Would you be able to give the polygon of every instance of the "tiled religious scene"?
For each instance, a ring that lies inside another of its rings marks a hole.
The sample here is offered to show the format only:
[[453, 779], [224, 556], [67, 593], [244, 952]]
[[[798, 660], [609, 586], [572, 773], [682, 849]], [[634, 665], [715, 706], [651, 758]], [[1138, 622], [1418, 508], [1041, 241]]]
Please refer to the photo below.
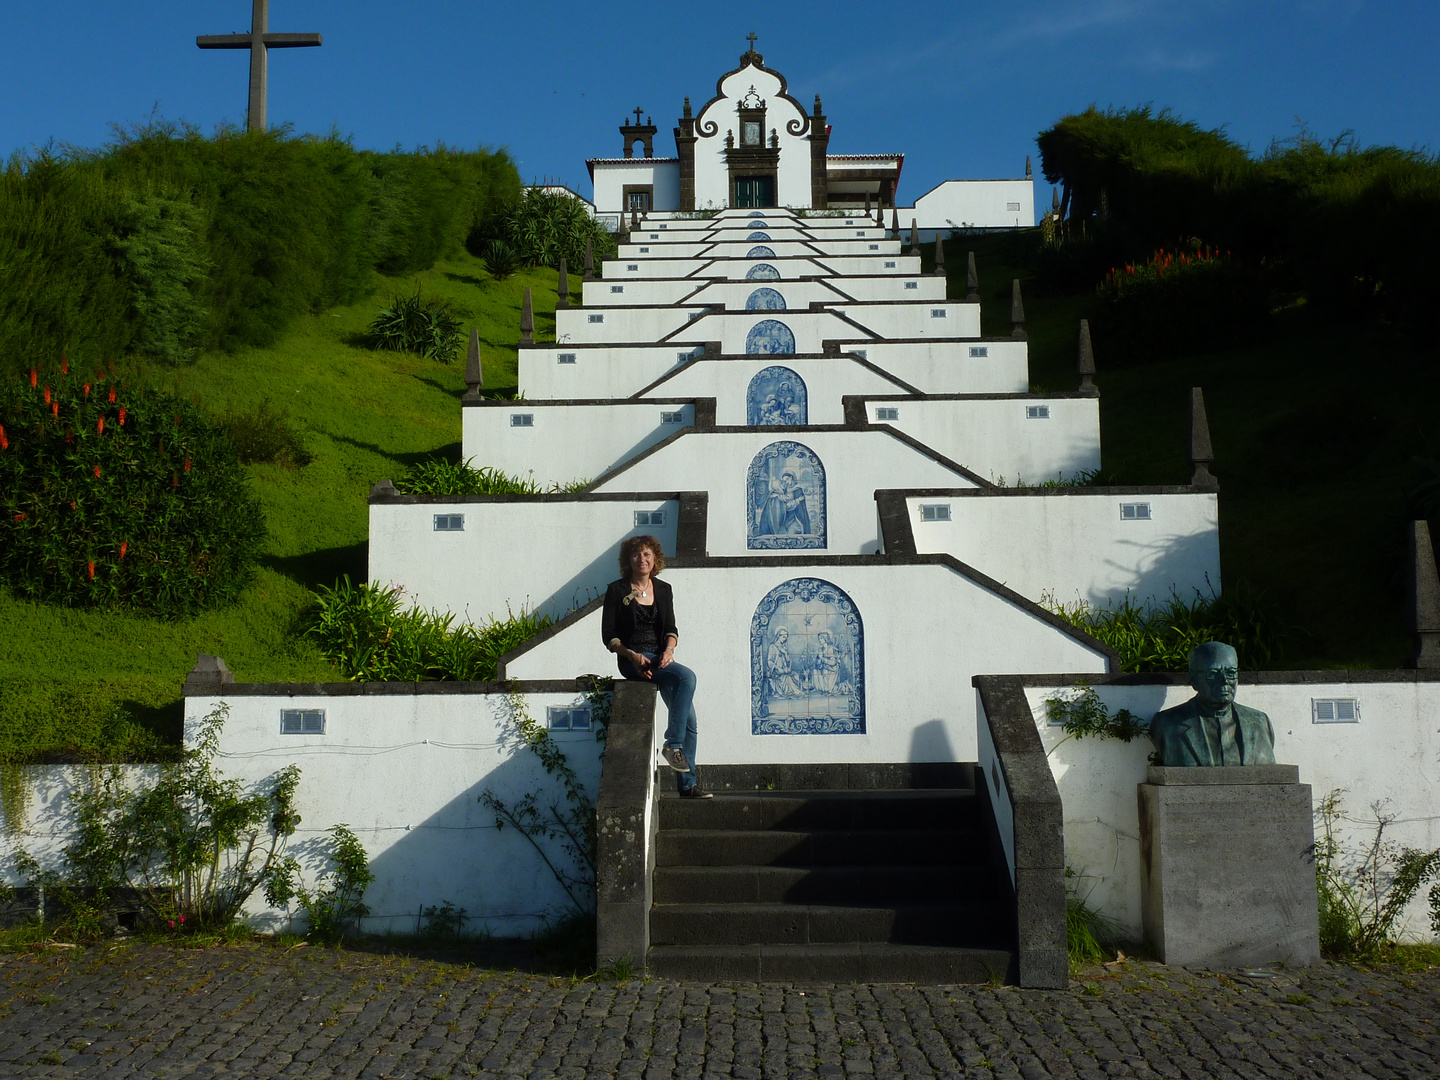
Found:
[[794, 370], [781, 366], [771, 366], [763, 369], [752, 378], [746, 392], [747, 424], [754, 426], [803, 425], [808, 422], [808, 401], [805, 383]]
[[818, 457], [806, 447], [794, 442], [772, 443], [760, 451], [751, 462], [748, 473], [748, 547], [755, 549], [822, 549], [826, 547], [826, 485], [825, 470]]
[[784, 322], [768, 319], [757, 323], [748, 331], [745, 344], [745, 352], [749, 354], [770, 355], [793, 355], [796, 351], [796, 340], [793, 331]]
[[864, 637], [861, 616], [848, 596], [832, 583], [814, 578], [799, 578], [785, 582], [768, 593], [756, 609], [751, 628], [751, 728], [755, 735], [863, 734], [865, 730], [864, 666]]

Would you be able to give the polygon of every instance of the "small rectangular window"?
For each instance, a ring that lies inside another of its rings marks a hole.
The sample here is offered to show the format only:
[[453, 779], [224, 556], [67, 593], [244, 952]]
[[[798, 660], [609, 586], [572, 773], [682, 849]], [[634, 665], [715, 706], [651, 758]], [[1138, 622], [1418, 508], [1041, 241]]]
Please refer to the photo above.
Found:
[[634, 516], [635, 527], [663, 526], [665, 522], [665, 513], [662, 509], [652, 511], [635, 511]]
[[922, 521], [930, 522], [951, 520], [951, 504], [921, 504]]
[[281, 714], [281, 734], [324, 734], [326, 724], [325, 709], [282, 709]]
[[896, 268], [898, 264], [894, 261], [884, 261], [884, 268]]
[[683, 411], [662, 411], [661, 416], [662, 424], [684, 424], [684, 415]]
[[938, 309], [930, 309], [930, 318], [948, 318], [948, 309], [940, 308]]
[[433, 531], [464, 531], [464, 514], [434, 514], [433, 519]]
[[1050, 419], [1050, 407], [1047, 405], [1030, 405], [1026, 407], [1026, 419]]
[[971, 346], [969, 349], [969, 358], [988, 358], [988, 346]]
[[1312, 722], [1317, 724], [1324, 723], [1359, 723], [1361, 718], [1357, 699], [1349, 698], [1345, 699], [1312, 699]]
[[610, 288], [610, 293], [615, 294], [624, 293], [624, 285], [612, 285]]
[[547, 709], [548, 729], [554, 731], [587, 731], [591, 729], [591, 711], [589, 706], [560, 707], [552, 706]]
[[866, 235], [864, 230], [857, 230], [856, 235], [862, 237]]
[[631, 272], [639, 270], [638, 264], [627, 264], [626, 270]]
[[695, 354], [689, 351], [677, 352], [677, 362], [685, 362], [693, 358]]
[[852, 219], [849, 219], [845, 220], [845, 225], [850, 226], [848, 225], [853, 225], [853, 221]]
[[534, 427], [534, 414], [517, 413], [510, 415], [510, 426], [515, 427]]
[[592, 324], [603, 323], [604, 321], [604, 314], [589, 314], [588, 318], [588, 322]]
[[577, 353], [559, 353], [557, 356], [557, 364], [577, 364]]
[[879, 251], [879, 244], [869, 244], [869, 250], [874, 251]]
[[1012, 212], [1018, 212], [1021, 208], [1021, 204], [1017, 202], [1007, 202], [1007, 211]]
[[876, 417], [877, 421], [894, 421], [899, 419], [899, 412], [898, 407], [876, 407]]
[[904, 283], [904, 288], [908, 290], [914, 290], [918, 289], [918, 282], [912, 281], [908, 281]]
[[649, 239], [653, 240], [659, 238], [657, 233], [649, 233]]
[[1147, 502], [1139, 502], [1137, 503], [1120, 503], [1121, 516], [1122, 520], [1151, 520], [1151, 505]]
[[643, 246], [639, 248], [639, 253], [645, 254], [650, 252], [650, 248], [647, 246]]
[[664, 230], [668, 230], [668, 225], [663, 223], [658, 226], [659, 229]]

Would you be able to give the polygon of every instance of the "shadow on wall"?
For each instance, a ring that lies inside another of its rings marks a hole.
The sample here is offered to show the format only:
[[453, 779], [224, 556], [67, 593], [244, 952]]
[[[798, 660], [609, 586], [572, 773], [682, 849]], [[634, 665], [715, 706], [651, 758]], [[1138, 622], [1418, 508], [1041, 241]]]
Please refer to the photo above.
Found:
[[938, 719], [921, 723], [912, 729], [908, 761], [913, 762], [951, 762], [956, 760], [955, 752], [943, 721]]
[[1133, 561], [1106, 560], [1104, 564], [1121, 574], [1134, 575], [1134, 584], [1127, 588], [1091, 589], [1087, 602], [1096, 607], [1117, 606], [1123, 602], [1127, 594], [1142, 606], [1149, 608], [1166, 605], [1174, 594], [1187, 603], [1194, 599], [1196, 592], [1203, 596], [1218, 595], [1221, 588], [1218, 537], [1215, 532], [1178, 536], [1170, 535], [1149, 543], [1125, 540], [1121, 546], [1136, 553]]

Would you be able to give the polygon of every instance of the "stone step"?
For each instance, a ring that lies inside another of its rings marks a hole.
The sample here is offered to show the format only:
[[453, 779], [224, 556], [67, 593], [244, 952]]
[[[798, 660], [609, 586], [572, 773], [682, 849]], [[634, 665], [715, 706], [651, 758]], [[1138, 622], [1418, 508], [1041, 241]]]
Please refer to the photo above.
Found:
[[994, 870], [986, 863], [966, 865], [780, 866], [658, 866], [654, 872], [654, 903], [827, 903], [831, 904], [952, 903], [988, 903], [995, 898]]
[[981, 804], [973, 791], [936, 789], [903, 791], [789, 791], [718, 794], [713, 799], [700, 801], [661, 797], [660, 804], [660, 829], [851, 829], [940, 828], [959, 829], [981, 825]]
[[832, 830], [757, 830], [669, 829], [658, 832], [656, 866], [765, 866], [946, 865], [979, 863], [985, 858], [986, 844], [979, 830], [913, 829]]
[[943, 904], [884, 907], [782, 904], [654, 904], [650, 919], [651, 941], [653, 946], [730, 946], [780, 944], [897, 943], [959, 947], [996, 946], [1000, 941], [995, 913], [989, 905]]
[[848, 943], [844, 944], [762, 945], [732, 947], [652, 946], [647, 955], [648, 974], [660, 978], [695, 981], [794, 982], [836, 983], [859, 982], [965, 983], [1014, 982], [1015, 957], [1012, 951], [996, 948], [958, 948], [882, 943]]

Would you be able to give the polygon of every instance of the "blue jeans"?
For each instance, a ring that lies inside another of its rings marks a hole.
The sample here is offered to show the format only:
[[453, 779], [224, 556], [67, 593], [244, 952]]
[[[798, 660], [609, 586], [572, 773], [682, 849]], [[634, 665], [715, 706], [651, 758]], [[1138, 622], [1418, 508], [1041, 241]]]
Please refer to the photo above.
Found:
[[677, 790], [686, 791], [696, 784], [696, 753], [698, 732], [693, 701], [696, 685], [696, 676], [692, 670], [674, 661], [665, 668], [658, 667], [658, 654], [641, 652], [651, 663], [651, 678], [647, 680], [626, 657], [618, 660], [620, 673], [628, 680], [651, 682], [658, 687], [660, 696], [668, 710], [668, 720], [664, 737], [664, 747], [681, 747], [691, 768], [689, 773], [676, 773]]

